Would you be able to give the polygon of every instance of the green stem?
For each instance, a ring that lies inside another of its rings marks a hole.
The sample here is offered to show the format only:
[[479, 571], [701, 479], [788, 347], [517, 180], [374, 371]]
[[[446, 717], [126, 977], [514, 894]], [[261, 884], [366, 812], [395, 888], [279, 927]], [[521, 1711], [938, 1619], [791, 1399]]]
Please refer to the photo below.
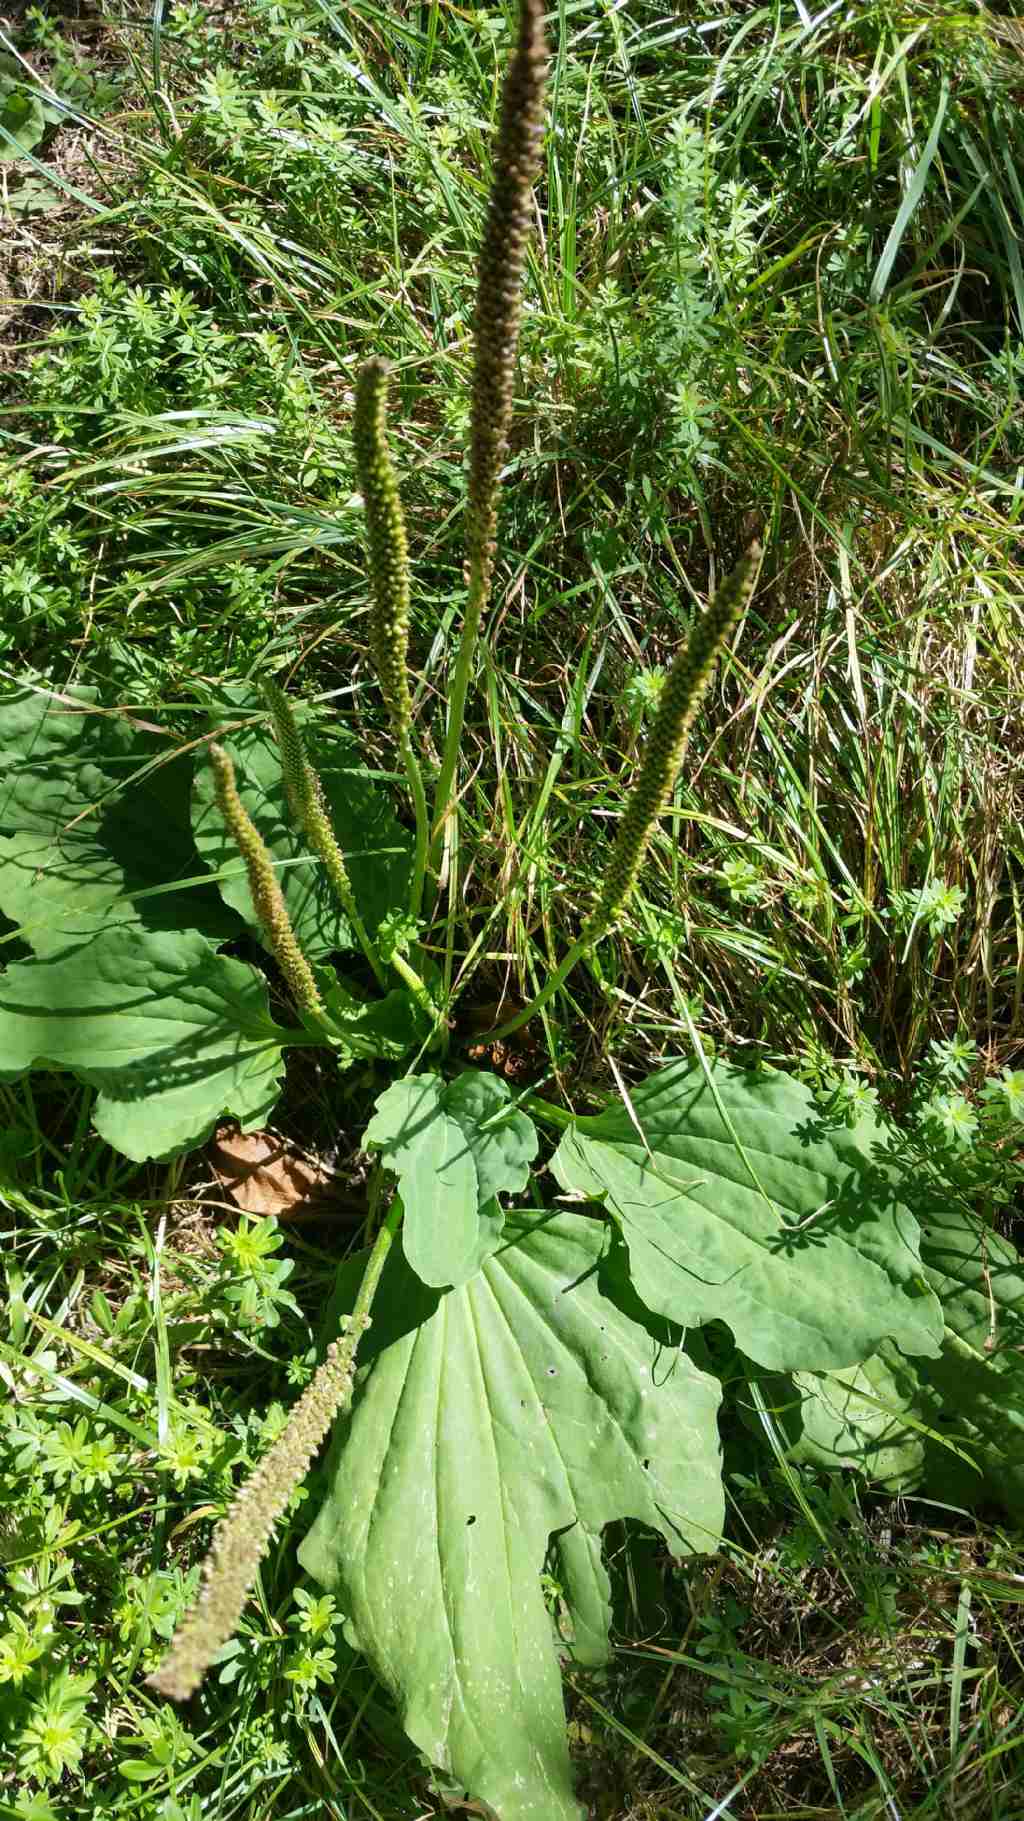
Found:
[[359, 913], [346, 869], [335, 866], [335, 854], [326, 846], [320, 853], [333, 891], [346, 917], [378, 984], [386, 991], [387, 977], [374, 944]]
[[421, 770], [413, 745], [410, 730], [403, 731], [400, 745], [413, 805], [415, 821], [415, 841], [413, 874], [410, 892], [410, 913], [416, 920], [420, 916], [428, 858], [430, 835], [429, 814]]
[[353, 1312], [343, 1321], [341, 1338], [332, 1343], [322, 1364], [296, 1404], [286, 1424], [217, 1527], [206, 1564], [201, 1595], [176, 1632], [166, 1659], [148, 1681], [157, 1691], [180, 1701], [189, 1698], [218, 1654], [235, 1631], [273, 1532], [334, 1422], [351, 1405], [355, 1357], [361, 1336], [370, 1324], [370, 1311], [403, 1211], [396, 1196], [379, 1231], [366, 1264]]
[[[387, 981], [386, 972], [381, 963], [375, 946], [357, 910], [353, 898], [348, 905], [342, 906], [358, 942], [378, 984], [386, 991]], [[337, 887], [332, 879], [337, 896]], [[327, 872], [330, 878], [330, 867]]]
[[356, 1301], [350, 1319], [350, 1329], [365, 1329], [369, 1322], [369, 1314], [392, 1243], [400, 1225], [403, 1211], [401, 1201], [396, 1196], [392, 1201], [367, 1260]]
[[466, 703], [482, 613], [489, 593], [490, 577], [479, 560], [471, 571], [469, 594], [452, 683], [447, 727], [441, 766], [436, 788], [429, 860], [430, 870], [436, 877], [439, 873], [447, 838], [448, 823], [456, 812], [455, 781], [462, 739]]
[[542, 1122], [555, 1126], [558, 1130], [565, 1130], [577, 1126], [577, 1116], [557, 1105], [544, 1100], [534, 1095], [529, 1095], [522, 1098], [519, 1103], [523, 1110], [531, 1114]]
[[390, 964], [399, 977], [409, 989], [416, 1001], [432, 1020], [436, 1020], [438, 1015], [437, 1007], [434, 1003], [424, 981], [402, 954], [395, 952], [390, 959]]
[[547, 1005], [561, 987], [577, 963], [584, 958], [594, 945], [593, 938], [585, 931], [567, 953], [555, 971], [548, 978], [545, 984], [524, 1009], [489, 1032], [481, 1039], [474, 1040], [487, 1044], [500, 1040], [522, 1027]]
[[974, 1364], [981, 1364], [986, 1365], [990, 1363], [990, 1357], [981, 1350], [973, 1347], [948, 1326], [944, 1326], [943, 1342], [949, 1349], [961, 1358]]

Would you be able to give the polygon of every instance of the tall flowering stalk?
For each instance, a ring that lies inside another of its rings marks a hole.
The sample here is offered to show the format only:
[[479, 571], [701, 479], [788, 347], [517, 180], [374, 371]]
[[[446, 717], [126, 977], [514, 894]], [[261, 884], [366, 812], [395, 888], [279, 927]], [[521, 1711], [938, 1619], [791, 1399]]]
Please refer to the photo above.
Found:
[[237, 1626], [273, 1532], [339, 1414], [348, 1409], [352, 1396], [356, 1350], [370, 1322], [369, 1313], [401, 1214], [401, 1205], [396, 1199], [379, 1233], [367, 1263], [353, 1313], [342, 1322], [342, 1337], [328, 1348], [326, 1357], [295, 1406], [285, 1426], [218, 1526], [204, 1568], [201, 1595], [175, 1632], [169, 1652], [149, 1683], [155, 1690], [180, 1701], [189, 1698]]
[[596, 904], [583, 933], [584, 940], [594, 943], [613, 927], [634, 890], [652, 833], [670, 800], [689, 741], [692, 726], [722, 648], [748, 606], [757, 582], [762, 553], [756, 541], [725, 579], [679, 651], [663, 685], [654, 722], [646, 743], [640, 773], [619, 827], [613, 855]]
[[250, 891], [258, 918], [295, 1001], [302, 1010], [314, 1015], [322, 1015], [323, 1005], [311, 968], [296, 938], [270, 854], [239, 796], [232, 759], [220, 745], [212, 744], [208, 752], [214, 776], [215, 800], [225, 823], [246, 865]]
[[494, 565], [498, 480], [507, 447], [527, 245], [531, 222], [532, 187], [540, 165], [543, 128], [543, 100], [548, 61], [541, 0], [521, 0], [517, 43], [505, 79], [488, 214], [479, 262], [475, 320], [475, 367], [471, 414], [470, 467], [466, 519], [468, 596], [452, 684], [445, 744], [435, 800], [430, 864], [436, 872], [455, 800], [455, 780], [469, 683], [482, 614], [488, 601]]
[[268, 679], [262, 685], [264, 697], [273, 717], [286, 793], [296, 830], [301, 829], [323, 863], [332, 888], [379, 983], [386, 985], [386, 975], [376, 948], [360, 915], [345, 860], [326, 809], [320, 779], [310, 763], [289, 699], [275, 683]]
[[355, 457], [364, 506], [373, 601], [370, 622], [370, 643], [377, 675], [396, 741], [404, 762], [414, 806], [416, 839], [410, 909], [414, 917], [420, 913], [429, 839], [428, 813], [422, 778], [412, 739], [412, 705], [408, 675], [408, 643], [410, 596], [408, 545], [400, 495], [388, 448], [386, 412], [389, 366], [375, 357], [364, 364], [357, 381], [353, 433]]
[[614, 927], [634, 890], [652, 834], [670, 800], [686, 752], [692, 726], [722, 648], [743, 615], [755, 589], [762, 556], [760, 544], [754, 543], [723, 582], [678, 654], [663, 687], [654, 723], [646, 744], [640, 773], [622, 818], [612, 857], [593, 909], [579, 938], [533, 1000], [522, 1011], [489, 1033], [489, 1040], [506, 1036], [535, 1016], [559, 989], [575, 965]]
[[191, 1697], [220, 1650], [236, 1629], [267, 1546], [295, 1488], [303, 1481], [337, 1414], [350, 1406], [353, 1380], [353, 1354], [360, 1335], [369, 1323], [365, 1319], [357, 1329], [349, 1321], [341, 1339], [330, 1346], [324, 1361], [298, 1401], [285, 1428], [264, 1457], [217, 1528], [203, 1572], [203, 1585], [197, 1602], [176, 1631], [169, 1654], [148, 1682], [154, 1689], [179, 1701]]

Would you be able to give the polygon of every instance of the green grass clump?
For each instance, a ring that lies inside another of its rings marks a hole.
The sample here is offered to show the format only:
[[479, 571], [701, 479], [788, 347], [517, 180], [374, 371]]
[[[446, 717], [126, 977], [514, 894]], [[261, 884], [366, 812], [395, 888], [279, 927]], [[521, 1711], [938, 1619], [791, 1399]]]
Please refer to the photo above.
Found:
[[[676, 652], [735, 552], [762, 534], [769, 554], [741, 645], [725, 655], [627, 914], [547, 1006], [525, 1066], [559, 1073], [576, 1101], [690, 1042], [791, 1062], [837, 1103], [899, 1105], [922, 1173], [1012, 1232], [1021, 1184], [984, 1087], [1012, 1080], [1022, 1041], [1021, 546], [1024, 62], [1007, 20], [942, 0], [835, 11], [638, 3], [558, 14], [519, 349], [500, 446], [501, 528], [466, 699], [450, 979], [483, 964], [482, 1028], [516, 1011], [576, 941], [613, 859], [624, 798]], [[104, 2], [86, 19], [29, 10], [10, 47], [69, 108], [7, 185], [3, 228], [25, 273], [25, 306], [8, 322], [1, 506], [0, 665], [53, 687], [95, 681], [136, 715], [163, 706], [187, 738], [224, 685], [274, 670], [354, 726], [369, 757], [385, 764], [353, 419], [359, 370], [370, 354], [392, 366], [392, 444], [419, 586], [408, 608], [417, 722], [429, 777], [441, 768], [463, 576], [474, 274], [509, 19], [502, 14], [246, 0], [231, 9]], [[420, 1814], [434, 1798], [330, 1600], [293, 1587], [294, 1507], [202, 1709], [173, 1715], [144, 1688], [192, 1597], [206, 1536], [309, 1377], [338, 1247], [331, 1233], [228, 1221], [201, 1173], [141, 1178], [90, 1135], [88, 1100], [59, 1081], [3, 1088], [0, 1188], [7, 1290], [0, 1300], [0, 1766], [0, 1815], [186, 1821], [217, 1815]], [[840, 1482], [755, 1469], [737, 1435], [731, 1544], [721, 1566], [675, 1573], [638, 1537], [622, 1536], [615, 1672], [576, 1691], [577, 1755], [605, 1815], [699, 1817], [739, 1786], [731, 1813], [1015, 1817], [1021, 1809], [1020, 1537], [921, 1500], [904, 1512]], [[285, 1111], [288, 1129], [316, 1147], [340, 1122], [314, 1061], [302, 1061]]]

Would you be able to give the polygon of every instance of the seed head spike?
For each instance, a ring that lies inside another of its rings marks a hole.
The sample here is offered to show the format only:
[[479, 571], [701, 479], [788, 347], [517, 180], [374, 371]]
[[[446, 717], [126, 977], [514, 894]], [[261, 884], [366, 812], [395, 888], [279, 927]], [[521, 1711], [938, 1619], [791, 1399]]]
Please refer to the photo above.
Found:
[[251, 895], [260, 922], [297, 1005], [308, 1013], [322, 1012], [322, 1002], [310, 967], [295, 935], [270, 855], [259, 833], [244, 807], [238, 792], [232, 760], [223, 747], [214, 743], [208, 750], [214, 776], [216, 803], [246, 865]]
[[398, 485], [388, 450], [386, 417], [388, 365], [377, 357], [365, 362], [357, 379], [353, 433], [355, 456], [364, 507], [373, 601], [370, 624], [371, 648], [378, 679], [396, 738], [401, 742], [410, 730], [412, 714], [407, 665], [410, 600], [408, 545]]
[[598, 900], [584, 933], [584, 940], [595, 942], [614, 926], [635, 886], [650, 837], [670, 798], [685, 754], [693, 722], [709, 683], [718, 655], [746, 608], [756, 585], [763, 552], [756, 541], [722, 582], [708, 607], [696, 622], [665, 680], [638, 778], [620, 824], [611, 862]]
[[250, 1477], [215, 1532], [199, 1598], [176, 1631], [168, 1656], [148, 1681], [155, 1690], [177, 1700], [186, 1700], [196, 1689], [222, 1647], [234, 1633], [275, 1526], [287, 1508], [291, 1495], [306, 1475], [337, 1414], [348, 1407], [352, 1398], [354, 1354], [361, 1334], [369, 1324], [368, 1315], [349, 1320], [344, 1337], [330, 1346], [327, 1355], [290, 1415], [285, 1427]]
[[265, 678], [261, 690], [273, 717], [286, 792], [295, 830], [301, 830], [323, 863], [333, 891], [379, 981], [384, 978], [377, 952], [360, 914], [344, 856], [327, 810], [322, 786], [318, 774], [308, 759], [303, 739], [288, 698], [275, 682]]
[[471, 599], [477, 595], [481, 606], [488, 590], [493, 565], [497, 483], [506, 450], [522, 300], [522, 281], [532, 213], [532, 188], [539, 167], [543, 132], [543, 102], [547, 63], [543, 8], [538, 0], [521, 0], [518, 39], [505, 81], [487, 222], [478, 265], [478, 284], [474, 325], [476, 358], [472, 400], [470, 468], [467, 515], [467, 544]]
[[486, 226], [478, 264], [478, 281], [474, 322], [475, 362], [471, 410], [470, 456], [466, 524], [468, 586], [465, 615], [452, 682], [444, 751], [435, 795], [431, 851], [433, 865], [438, 866], [457, 798], [456, 777], [468, 689], [482, 615], [489, 596], [494, 562], [498, 479], [507, 446], [522, 299], [522, 283], [531, 218], [532, 188], [540, 163], [544, 118], [544, 91], [548, 60], [541, 0], [521, 0], [517, 40], [505, 79]]

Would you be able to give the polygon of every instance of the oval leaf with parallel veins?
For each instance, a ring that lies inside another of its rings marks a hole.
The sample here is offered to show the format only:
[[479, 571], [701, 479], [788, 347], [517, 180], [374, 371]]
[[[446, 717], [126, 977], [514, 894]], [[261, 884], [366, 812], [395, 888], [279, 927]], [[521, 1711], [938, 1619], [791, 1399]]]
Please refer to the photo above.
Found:
[[556, 1645], [540, 1579], [551, 1537], [579, 1536], [565, 1552], [567, 1596], [579, 1595], [578, 1624], [589, 1660], [599, 1653], [606, 1584], [596, 1572], [603, 1526], [629, 1516], [660, 1532], [673, 1552], [714, 1550], [724, 1520], [716, 1416], [721, 1387], [681, 1353], [666, 1353], [602, 1288], [601, 1265], [608, 1238], [605, 1224], [574, 1213], [532, 1220], [508, 1215], [505, 1244], [465, 1286], [430, 1298], [397, 1252], [378, 1293], [353, 1415], [336, 1440], [327, 1501], [299, 1553], [303, 1566], [325, 1586], [338, 1591], [359, 1645], [397, 1698], [406, 1730], [427, 1757], [508, 1821], [578, 1821], [566, 1743]]
[[891, 1337], [908, 1353], [936, 1355], [942, 1331], [941, 1307], [921, 1275], [918, 1224], [899, 1196], [881, 1158], [881, 1129], [865, 1119], [852, 1130], [824, 1130], [814, 1102], [804, 1085], [772, 1069], [751, 1071], [679, 1061], [660, 1070], [631, 1092], [629, 1106], [616, 1104], [596, 1117], [578, 1119], [564, 1135], [551, 1166], [563, 1189], [604, 1203], [619, 1225], [629, 1251], [634, 1287], [649, 1308], [686, 1328], [719, 1319], [731, 1327], [737, 1346], [759, 1364], [779, 1370], [828, 1369], [857, 1363]]
[[219, 1118], [230, 1114], [244, 1127], [262, 1124], [278, 1095], [284, 1068], [282, 1046], [288, 1036], [270, 1018], [265, 980], [250, 964], [217, 954], [203, 936], [190, 932], [153, 932], [115, 924], [81, 940], [74, 949], [13, 964], [0, 978], [0, 1079], [14, 1079], [34, 1066], [66, 1068], [98, 1091], [94, 1118], [97, 1130], [111, 1145], [136, 1161], [168, 1157], [204, 1141]]

